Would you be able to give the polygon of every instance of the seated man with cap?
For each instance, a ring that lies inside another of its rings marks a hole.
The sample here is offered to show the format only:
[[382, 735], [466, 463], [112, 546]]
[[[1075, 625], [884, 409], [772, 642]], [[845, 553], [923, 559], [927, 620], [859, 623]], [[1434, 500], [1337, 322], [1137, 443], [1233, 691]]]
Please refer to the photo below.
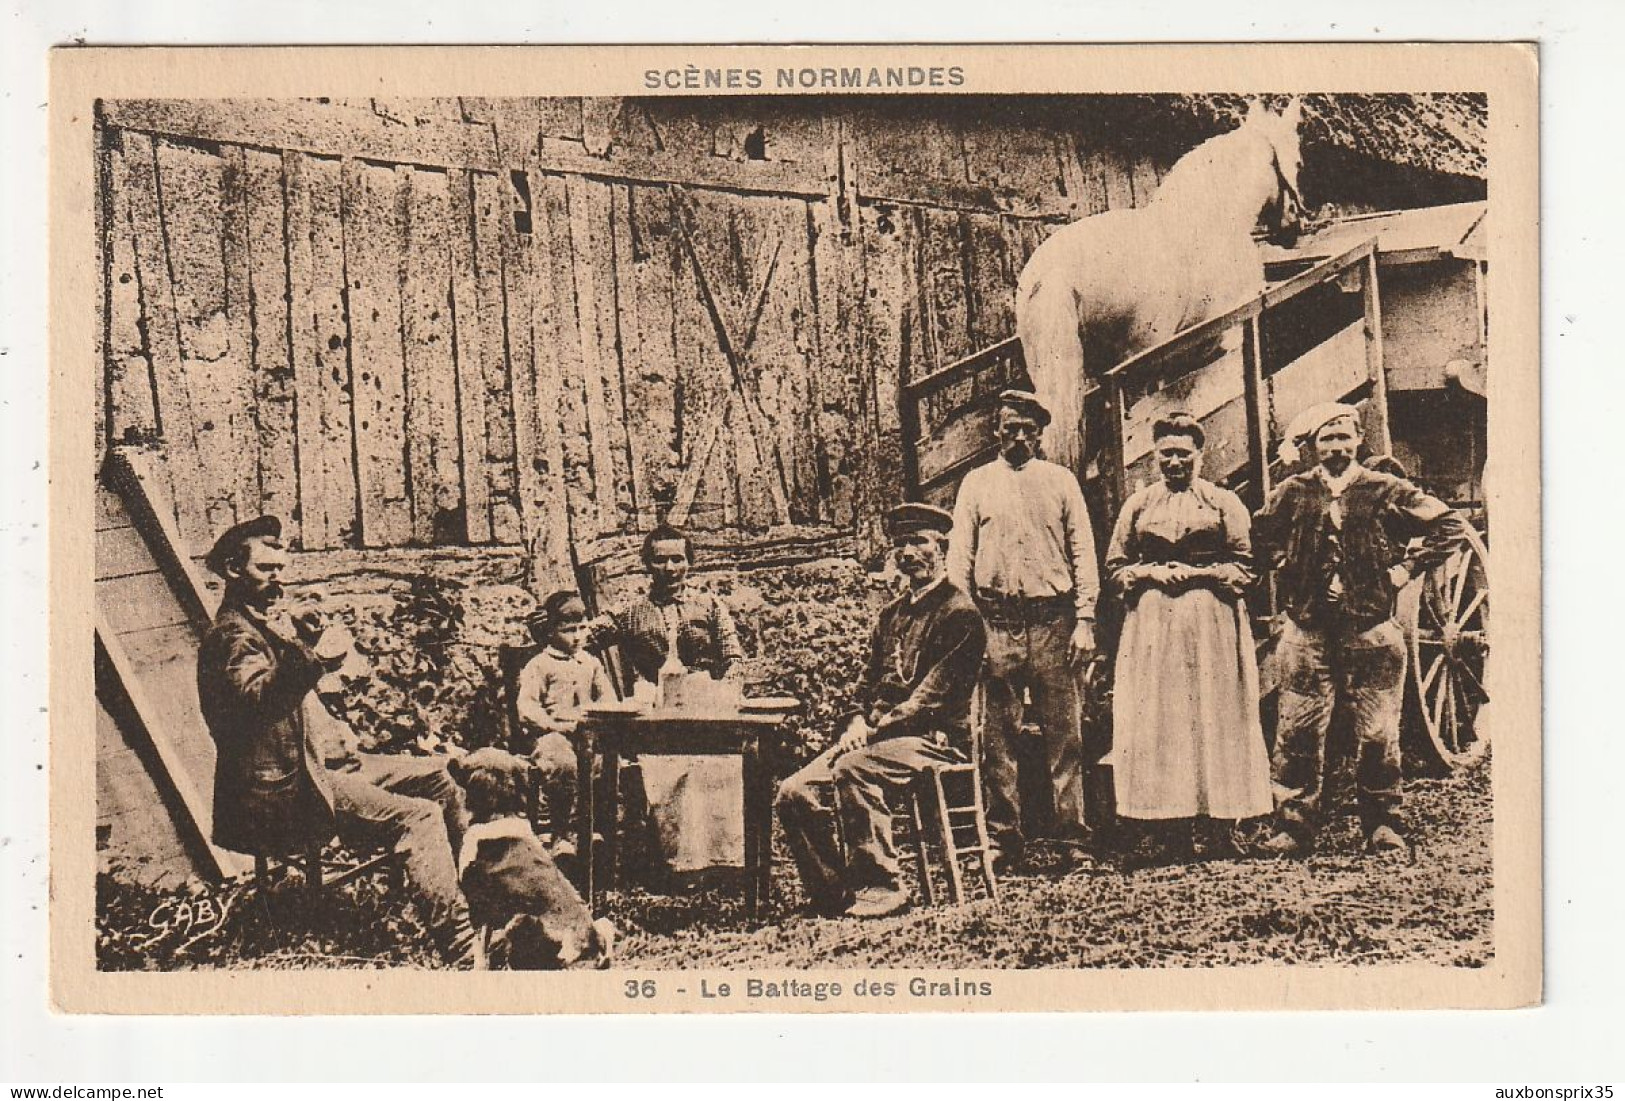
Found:
[[1326, 740], [1335, 708], [1346, 707], [1354, 723], [1359, 812], [1367, 845], [1372, 851], [1408, 849], [1398, 811], [1402, 801], [1399, 726], [1406, 656], [1401, 630], [1395, 620], [1397, 592], [1417, 576], [1443, 562], [1465, 543], [1464, 520], [1456, 513], [1406, 479], [1363, 466], [1358, 457], [1362, 438], [1357, 407], [1331, 402], [1309, 408], [1291, 423], [1281, 456], [1290, 465], [1304, 448], [1314, 465], [1279, 484], [1254, 519], [1254, 554], [1276, 568], [1276, 591], [1284, 615], [1276, 653], [1280, 683], [1278, 726], [1272, 765], [1280, 830], [1264, 847], [1277, 855], [1299, 855], [1311, 849], [1322, 817], [1326, 780]]
[[[847, 719], [836, 744], [781, 784], [775, 805], [814, 911], [881, 918], [907, 908], [910, 896], [902, 884], [887, 797], [905, 788], [928, 765], [967, 762], [971, 746], [969, 705], [983, 657], [984, 629], [974, 605], [944, 575], [945, 547], [953, 516], [927, 504], [905, 504], [891, 511], [889, 524], [896, 566], [908, 582], [907, 591], [882, 610], [870, 638], [868, 659], [858, 698], [859, 708]], [[837, 833], [837, 815], [846, 846], [844, 854]]]
[[282, 574], [288, 563], [278, 518], [266, 516], [227, 529], [207, 555], [205, 565], [225, 580], [224, 600], [199, 649], [197, 677], [201, 711], [217, 747], [212, 840], [226, 850], [279, 857], [325, 843], [336, 833], [346, 845], [394, 847], [405, 854], [406, 867], [431, 933], [447, 962], [455, 966], [470, 958], [471, 935], [454, 859], [467, 823], [459, 789], [447, 772], [443, 758], [360, 753], [355, 732], [329, 712], [317, 694], [318, 682], [345, 662], [347, 647], [309, 615], [290, 621], [281, 613]]
[[[1093, 766], [1109, 748], [1101, 743], [1085, 747], [1077, 675], [1095, 651], [1094, 616], [1100, 584], [1093, 529], [1075, 473], [1037, 456], [1038, 441], [1051, 416], [1032, 393], [1010, 389], [1001, 394], [997, 426], [999, 457], [967, 473], [957, 493], [948, 565], [948, 577], [974, 601], [987, 627], [987, 661], [982, 673], [988, 823], [999, 866], [1020, 864], [1025, 844], [1022, 822], [1049, 819], [1047, 833], [1064, 841], [1077, 842], [1086, 835], [1085, 773], [1090, 777], [1089, 802], [1104, 825], [1115, 797]], [[1036, 723], [1044, 741], [1050, 805], [1022, 809], [1018, 779], [1018, 740], [1024, 717]]]

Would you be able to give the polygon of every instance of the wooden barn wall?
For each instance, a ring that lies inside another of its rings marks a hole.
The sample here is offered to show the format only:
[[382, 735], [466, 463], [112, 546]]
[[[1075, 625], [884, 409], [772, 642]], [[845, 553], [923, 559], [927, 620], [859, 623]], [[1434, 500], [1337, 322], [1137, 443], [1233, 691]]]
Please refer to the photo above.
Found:
[[664, 514], [724, 542], [872, 548], [882, 513], [901, 493], [898, 386], [1012, 333], [1015, 278], [1030, 251], [1056, 226], [1089, 213], [1146, 202], [1172, 158], [1087, 132], [945, 117], [914, 106], [746, 101], [446, 100], [244, 103], [121, 101], [101, 105], [105, 285], [103, 443], [161, 442], [183, 536], [199, 551], [229, 523], [266, 511], [281, 514], [300, 549], [476, 545], [527, 546], [545, 566], [622, 551]]

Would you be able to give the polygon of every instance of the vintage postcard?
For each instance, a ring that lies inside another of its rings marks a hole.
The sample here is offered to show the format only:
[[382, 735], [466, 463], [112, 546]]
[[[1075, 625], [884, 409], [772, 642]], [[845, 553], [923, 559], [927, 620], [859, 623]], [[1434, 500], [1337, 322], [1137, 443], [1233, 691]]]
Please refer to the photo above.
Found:
[[1526, 44], [64, 49], [53, 58], [52, 960], [57, 1007], [100, 1013], [864, 1012], [1529, 1006], [1541, 1000], [1541, 780], [1536, 51]]

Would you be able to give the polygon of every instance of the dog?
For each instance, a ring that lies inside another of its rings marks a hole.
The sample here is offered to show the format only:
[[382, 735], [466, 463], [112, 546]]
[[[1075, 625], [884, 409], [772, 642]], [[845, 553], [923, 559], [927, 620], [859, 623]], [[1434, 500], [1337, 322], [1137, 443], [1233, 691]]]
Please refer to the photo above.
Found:
[[475, 929], [476, 969], [551, 970], [585, 966], [608, 967], [614, 949], [615, 929], [607, 919], [593, 920], [589, 909], [535, 834], [525, 812], [533, 777], [531, 763], [496, 748], [482, 748], [448, 764], [448, 771], [465, 792], [465, 801], [473, 823], [465, 834], [459, 859], [459, 876]]

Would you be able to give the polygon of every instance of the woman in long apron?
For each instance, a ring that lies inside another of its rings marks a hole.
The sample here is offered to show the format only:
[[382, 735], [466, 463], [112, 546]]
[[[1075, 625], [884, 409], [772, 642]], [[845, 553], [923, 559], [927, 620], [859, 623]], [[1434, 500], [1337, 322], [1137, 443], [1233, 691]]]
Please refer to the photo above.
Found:
[[1141, 828], [1137, 859], [1175, 859], [1188, 854], [1193, 823], [1216, 839], [1230, 822], [1270, 813], [1272, 806], [1268, 759], [1258, 713], [1258, 669], [1243, 595], [1252, 582], [1249, 513], [1236, 495], [1198, 476], [1205, 436], [1197, 420], [1185, 414], [1173, 414], [1157, 421], [1152, 432], [1161, 480], [1138, 491], [1122, 506], [1107, 554], [1106, 570], [1127, 608], [1116, 660], [1113, 711], [1113, 763], [1118, 815]]

